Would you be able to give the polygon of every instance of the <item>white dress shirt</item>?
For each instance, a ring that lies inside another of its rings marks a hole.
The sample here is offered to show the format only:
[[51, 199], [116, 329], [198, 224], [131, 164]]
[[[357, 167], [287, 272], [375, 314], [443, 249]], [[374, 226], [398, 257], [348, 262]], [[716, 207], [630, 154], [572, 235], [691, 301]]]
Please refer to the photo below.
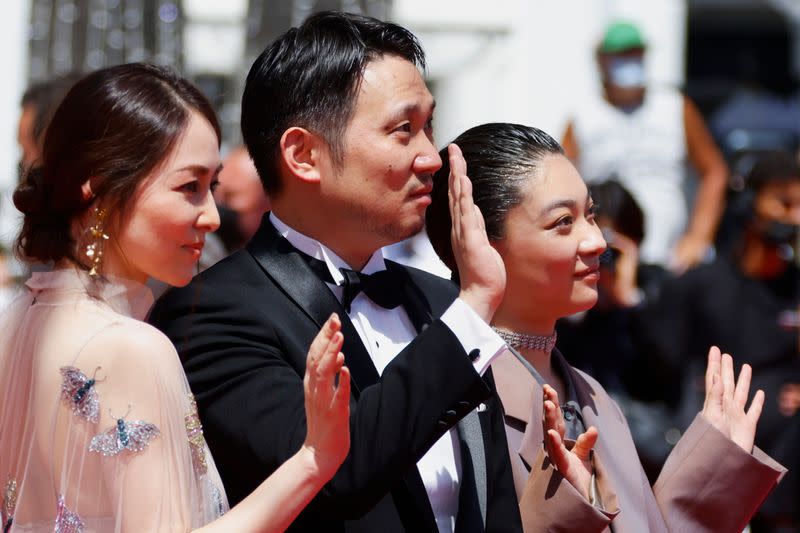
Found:
[[[394, 357], [416, 337], [417, 333], [404, 308], [384, 309], [361, 292], [352, 301], [349, 317], [368, 352], [377, 371], [380, 375]], [[461, 468], [461, 457], [457, 433], [454, 427], [443, 435], [418, 462], [417, 466], [430, 501], [440, 533], [453, 533], [458, 509]], [[472, 364], [480, 376], [487, 370], [493, 359], [503, 351], [505, 345], [498, 335], [462, 300], [456, 299], [444, 313], [441, 318], [460, 341], [466, 352], [479, 348], [481, 356]], [[335, 283], [326, 283], [341, 303], [343, 292], [344, 277], [338, 268], [353, 268], [324, 245], [294, 230], [281, 221], [274, 213], [270, 213], [270, 219], [277, 231], [297, 249], [310, 256], [325, 262]], [[370, 274], [386, 269], [382, 250], [377, 250], [362, 269], [361, 273]]]

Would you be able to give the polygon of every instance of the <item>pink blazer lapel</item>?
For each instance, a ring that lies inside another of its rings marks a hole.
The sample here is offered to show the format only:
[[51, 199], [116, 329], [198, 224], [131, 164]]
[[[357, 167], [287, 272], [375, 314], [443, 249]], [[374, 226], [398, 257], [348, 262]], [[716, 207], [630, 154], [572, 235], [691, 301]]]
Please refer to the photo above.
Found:
[[[501, 398], [506, 416], [515, 419], [524, 425], [525, 429], [518, 452], [521, 457], [529, 466], [534, 464], [543, 442], [543, 429], [541, 423], [541, 412], [543, 408], [543, 395], [541, 387], [530, 373], [516, 358], [510, 351], [506, 351], [493, 361], [492, 370], [497, 389], [501, 394]], [[532, 419], [536, 423], [530, 423]]]
[[595, 426], [599, 431], [599, 437], [594, 449], [599, 459], [610, 486], [615, 493], [620, 512], [614, 521], [614, 532], [619, 533], [631, 533], [652, 530], [648, 518], [648, 508], [655, 504], [652, 493], [642, 470], [628, 426], [619, 408], [595, 380], [579, 370], [569, 367], [578, 398], [581, 405], [585, 427]]

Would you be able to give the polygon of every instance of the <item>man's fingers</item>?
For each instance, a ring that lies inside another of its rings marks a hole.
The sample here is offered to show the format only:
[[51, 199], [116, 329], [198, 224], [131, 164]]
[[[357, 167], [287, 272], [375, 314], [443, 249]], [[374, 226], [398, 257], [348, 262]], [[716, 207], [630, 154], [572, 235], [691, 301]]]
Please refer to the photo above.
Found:
[[448, 148], [450, 167], [450, 172], [448, 178], [448, 197], [451, 219], [453, 237], [460, 240], [460, 225], [461, 221], [460, 212], [460, 193], [461, 191], [460, 176], [457, 172], [458, 163], [457, 161], [460, 151], [456, 145], [451, 144]]
[[752, 370], [749, 364], [744, 364], [741, 369], [738, 380], [735, 385], [734, 398], [735, 405], [740, 409], [744, 409], [746, 405], [750, 387], [752, 375]]
[[478, 206], [473, 204], [474, 209], [475, 213], [475, 220], [478, 227], [481, 230], [482, 234], [485, 233], [485, 223], [483, 215]]
[[599, 434], [597, 428], [593, 426], [591, 426], [577, 438], [576, 443], [572, 451], [580, 460], [585, 461], [589, 460], [590, 453], [596, 443]]
[[466, 175], [466, 163], [461, 150], [455, 143], [451, 143], [448, 147], [448, 154], [450, 165], [451, 173], [455, 173], [457, 176]]
[[475, 216], [475, 207], [472, 196], [472, 184], [468, 177], [464, 174], [459, 177], [461, 184], [461, 190], [459, 206], [460, 210], [462, 229], [471, 228], [476, 225]]

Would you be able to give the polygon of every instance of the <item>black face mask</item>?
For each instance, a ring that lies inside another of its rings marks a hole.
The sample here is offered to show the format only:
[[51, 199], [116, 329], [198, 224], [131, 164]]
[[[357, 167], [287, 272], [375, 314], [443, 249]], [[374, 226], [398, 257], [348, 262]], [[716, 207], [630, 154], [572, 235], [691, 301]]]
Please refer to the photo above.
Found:
[[797, 246], [800, 233], [800, 226], [792, 224], [788, 224], [776, 221], [770, 221], [763, 224], [761, 228], [761, 234], [763, 239], [770, 244], [777, 246]]

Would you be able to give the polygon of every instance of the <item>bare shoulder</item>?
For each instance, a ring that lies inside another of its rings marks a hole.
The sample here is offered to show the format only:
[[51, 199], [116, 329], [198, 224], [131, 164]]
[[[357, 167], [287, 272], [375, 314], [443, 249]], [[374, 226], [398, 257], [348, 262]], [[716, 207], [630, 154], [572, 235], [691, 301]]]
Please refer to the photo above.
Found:
[[178, 356], [173, 344], [163, 333], [150, 324], [127, 317], [121, 317], [103, 329], [90, 339], [82, 351], [81, 358], [84, 362], [94, 361], [97, 366], [115, 367], [117, 371], [155, 374], [174, 371]]

